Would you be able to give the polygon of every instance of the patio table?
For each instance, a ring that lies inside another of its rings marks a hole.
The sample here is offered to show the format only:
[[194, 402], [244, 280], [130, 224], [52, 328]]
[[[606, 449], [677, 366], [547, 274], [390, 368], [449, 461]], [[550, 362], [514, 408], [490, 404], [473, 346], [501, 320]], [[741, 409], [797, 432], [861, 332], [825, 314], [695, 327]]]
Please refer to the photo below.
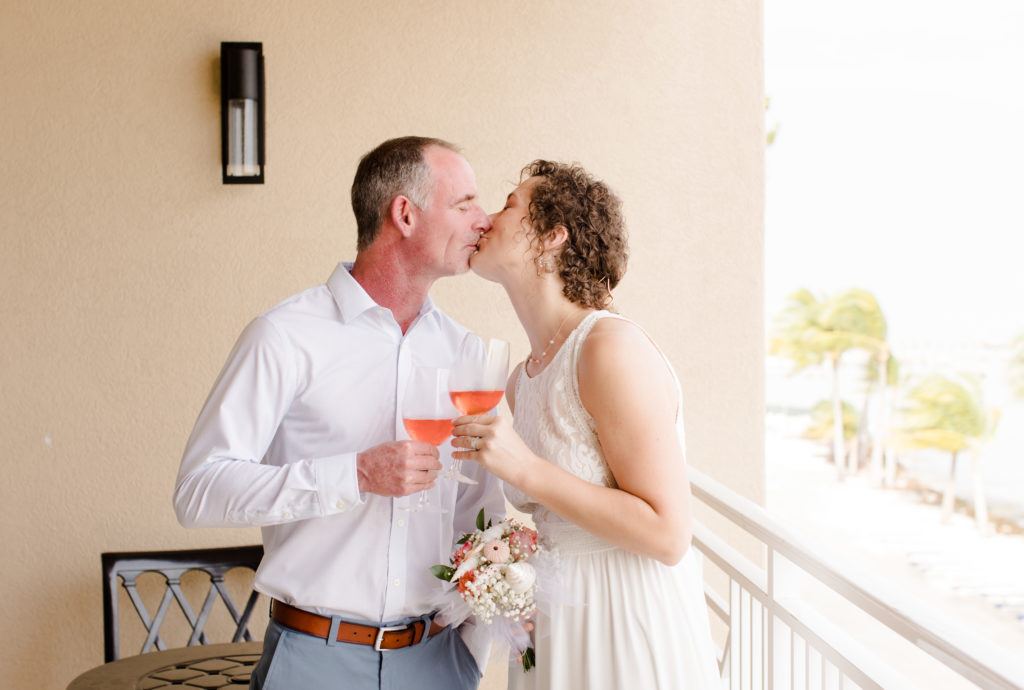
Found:
[[119, 659], [94, 668], [78, 676], [67, 686], [67, 690], [155, 690], [162, 688], [240, 689], [248, 687], [250, 675], [260, 657], [263, 642], [249, 642], [203, 645], [158, 651]]

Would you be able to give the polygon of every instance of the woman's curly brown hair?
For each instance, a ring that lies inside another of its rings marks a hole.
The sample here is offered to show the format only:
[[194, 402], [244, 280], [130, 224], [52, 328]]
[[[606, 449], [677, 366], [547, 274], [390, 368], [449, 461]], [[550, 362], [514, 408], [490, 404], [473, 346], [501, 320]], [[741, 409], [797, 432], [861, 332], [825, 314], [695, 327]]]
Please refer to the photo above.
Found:
[[554, 234], [557, 227], [566, 227], [568, 238], [557, 258], [557, 270], [564, 284], [563, 294], [572, 302], [588, 308], [603, 309], [611, 305], [611, 291], [625, 274], [628, 257], [627, 235], [621, 210], [621, 201], [610, 189], [579, 166], [536, 159], [522, 170], [522, 179], [538, 176], [540, 180], [533, 190], [527, 214], [535, 235], [533, 243], [538, 255], [542, 253], [543, 242]]

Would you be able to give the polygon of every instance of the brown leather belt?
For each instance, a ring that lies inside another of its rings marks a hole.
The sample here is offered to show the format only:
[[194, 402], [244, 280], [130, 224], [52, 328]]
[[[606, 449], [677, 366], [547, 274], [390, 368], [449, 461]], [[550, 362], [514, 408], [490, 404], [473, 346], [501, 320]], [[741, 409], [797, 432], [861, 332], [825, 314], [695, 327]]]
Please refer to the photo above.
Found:
[[[422, 640], [426, 623], [422, 620], [416, 620], [402, 626], [386, 627], [377, 627], [340, 621], [336, 639], [341, 642], [372, 646], [379, 651], [388, 651], [415, 645]], [[281, 624], [293, 630], [324, 639], [328, 638], [332, 623], [331, 618], [318, 615], [294, 607], [275, 599], [271, 604], [271, 618]], [[428, 635], [432, 636], [443, 630], [443, 626], [431, 620]]]

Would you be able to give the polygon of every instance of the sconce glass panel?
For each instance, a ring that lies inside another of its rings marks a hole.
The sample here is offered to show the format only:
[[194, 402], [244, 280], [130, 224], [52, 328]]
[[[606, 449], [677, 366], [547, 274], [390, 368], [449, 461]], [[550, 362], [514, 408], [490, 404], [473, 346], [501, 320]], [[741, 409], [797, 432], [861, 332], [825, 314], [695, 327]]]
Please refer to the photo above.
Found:
[[257, 101], [253, 99], [230, 99], [228, 103], [228, 152], [227, 175], [231, 177], [245, 177], [257, 175], [260, 173], [257, 156]]

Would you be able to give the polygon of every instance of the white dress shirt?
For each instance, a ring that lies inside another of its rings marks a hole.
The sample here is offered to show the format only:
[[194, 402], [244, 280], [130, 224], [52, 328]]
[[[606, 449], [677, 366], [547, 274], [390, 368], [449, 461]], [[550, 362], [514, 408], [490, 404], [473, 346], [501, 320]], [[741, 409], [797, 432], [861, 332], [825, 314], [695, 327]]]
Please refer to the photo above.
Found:
[[[430, 565], [448, 563], [456, 538], [473, 529], [480, 508], [499, 520], [505, 513], [500, 481], [474, 463], [465, 463], [462, 470], [480, 482], [472, 486], [440, 478], [428, 495], [431, 503], [448, 508], [448, 514], [402, 510], [415, 504], [420, 494], [395, 499], [359, 492], [355, 454], [384, 442], [408, 438], [398, 405], [414, 365], [449, 367], [465, 330], [427, 301], [405, 335], [389, 310], [376, 304], [348, 272], [352, 264], [340, 264], [325, 285], [305, 290], [256, 318], [243, 331], [207, 399], [184, 451], [173, 502], [179, 520], [185, 527], [261, 526], [265, 553], [253, 586], [271, 597], [321, 615], [383, 623], [424, 614], [443, 583], [430, 573]], [[447, 441], [440, 447], [442, 464], [450, 464], [451, 445]]]

